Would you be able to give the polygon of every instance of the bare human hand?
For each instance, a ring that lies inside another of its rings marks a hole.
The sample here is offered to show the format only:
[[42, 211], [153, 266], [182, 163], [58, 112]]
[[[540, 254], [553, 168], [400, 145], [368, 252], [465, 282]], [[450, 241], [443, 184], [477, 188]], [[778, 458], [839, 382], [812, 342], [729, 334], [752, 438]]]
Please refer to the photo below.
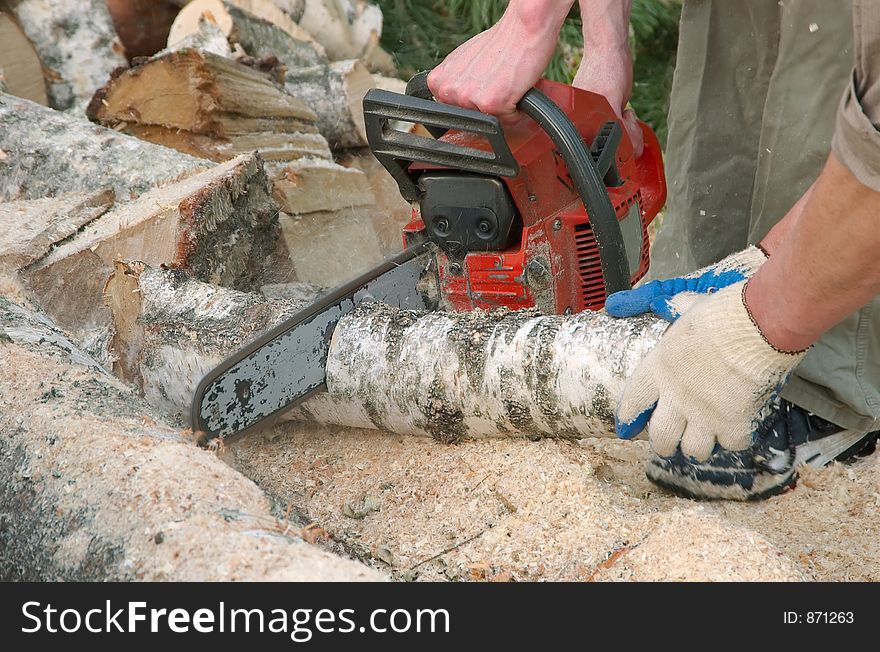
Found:
[[573, 0], [512, 0], [500, 21], [489, 29], [477, 35], [460, 46], [429, 74], [428, 84], [435, 98], [441, 102], [474, 109], [497, 116], [506, 124], [516, 123], [520, 118], [515, 106], [522, 97], [541, 77], [556, 47], [559, 31]]
[[583, 60], [573, 81], [573, 86], [602, 95], [606, 98], [630, 137], [636, 156], [640, 155], [643, 149], [643, 135], [635, 113], [631, 108], [627, 108], [632, 88], [633, 75], [632, 68], [632, 56], [628, 45], [616, 48], [607, 48], [585, 51]]

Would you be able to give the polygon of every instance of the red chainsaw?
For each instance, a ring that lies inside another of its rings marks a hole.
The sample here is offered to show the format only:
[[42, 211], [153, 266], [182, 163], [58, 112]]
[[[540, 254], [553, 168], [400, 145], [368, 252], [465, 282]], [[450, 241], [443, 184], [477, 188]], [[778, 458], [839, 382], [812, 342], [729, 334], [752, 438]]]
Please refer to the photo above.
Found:
[[639, 157], [605, 97], [547, 80], [540, 81], [516, 106], [528, 118], [503, 131], [497, 117], [433, 101], [423, 72], [411, 80], [404, 95], [374, 88], [362, 100], [370, 150], [396, 180], [402, 195], [413, 204], [413, 218], [404, 229], [404, 251], [316, 302], [226, 360], [200, 382], [192, 407], [192, 426], [212, 436], [230, 437], [255, 429], [324, 387], [327, 353], [335, 323], [364, 300], [380, 301], [404, 309], [431, 310], [514, 309], [533, 308], [556, 315], [602, 308], [607, 294], [629, 288], [648, 271], [648, 226], [667, 199], [660, 145], [650, 127], [640, 122], [645, 146]]

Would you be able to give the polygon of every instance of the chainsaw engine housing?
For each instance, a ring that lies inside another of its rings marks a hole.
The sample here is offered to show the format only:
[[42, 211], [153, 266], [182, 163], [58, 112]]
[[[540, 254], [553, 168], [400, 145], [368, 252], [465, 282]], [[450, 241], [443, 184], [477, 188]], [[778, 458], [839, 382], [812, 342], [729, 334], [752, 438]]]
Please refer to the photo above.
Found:
[[[596, 236], [588, 213], [559, 149], [540, 125], [531, 119], [525, 119], [503, 131], [503, 137], [515, 163], [516, 174], [505, 175], [462, 169], [451, 156], [447, 165], [417, 160], [409, 164], [406, 171], [419, 191], [413, 194], [413, 220], [404, 228], [405, 241], [414, 242], [426, 237], [439, 246], [436, 258], [442, 307], [454, 310], [536, 307], [548, 315], [602, 309], [607, 294]], [[640, 122], [645, 146], [637, 158], [632, 145], [604, 97], [543, 79], [536, 86], [564, 112], [577, 130], [582, 143], [597, 163], [604, 159], [602, 180], [623, 237], [629, 280], [633, 284], [644, 276], [649, 266], [647, 227], [665, 203], [666, 190], [660, 145], [650, 128]], [[499, 145], [481, 132], [451, 128], [436, 140], [438, 151], [474, 151], [492, 161]]]

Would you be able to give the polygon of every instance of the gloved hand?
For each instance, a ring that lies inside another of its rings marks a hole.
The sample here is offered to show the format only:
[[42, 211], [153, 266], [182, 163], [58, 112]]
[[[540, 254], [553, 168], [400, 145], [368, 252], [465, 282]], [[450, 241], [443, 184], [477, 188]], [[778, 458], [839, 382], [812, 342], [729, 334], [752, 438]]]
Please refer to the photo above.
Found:
[[615, 419], [618, 436], [627, 439], [634, 437], [647, 426], [649, 440], [655, 453], [660, 456], [672, 456], [679, 445], [684, 454], [700, 460], [708, 459], [716, 444], [731, 451], [743, 450], [750, 445], [762, 411], [803, 356], [804, 352], [782, 352], [770, 345], [752, 319], [743, 298], [746, 281], [740, 281], [708, 296], [704, 295], [668, 329], [658, 344], [643, 360], [625, 386], [619, 402]]
[[630, 317], [652, 312], [659, 317], [673, 322], [703, 295], [750, 278], [767, 258], [766, 254], [757, 246], [750, 246], [743, 250], [730, 255], [718, 262], [684, 276], [663, 280], [654, 280], [635, 289], [614, 293], [607, 298], [605, 306], [606, 312], [613, 317]]

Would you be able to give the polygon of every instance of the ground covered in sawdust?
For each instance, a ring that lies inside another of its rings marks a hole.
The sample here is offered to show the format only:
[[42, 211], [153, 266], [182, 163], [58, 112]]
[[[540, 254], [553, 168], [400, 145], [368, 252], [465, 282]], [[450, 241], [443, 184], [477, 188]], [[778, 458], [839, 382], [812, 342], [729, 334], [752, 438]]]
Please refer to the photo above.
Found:
[[641, 472], [647, 444], [603, 439], [568, 441], [495, 440], [444, 445], [425, 439], [353, 430], [317, 428], [285, 422], [271, 431], [227, 446], [221, 457], [252, 479], [276, 500], [277, 508], [313, 522], [312, 531], [329, 546], [392, 572], [398, 580], [880, 580], [880, 455], [807, 473], [792, 492], [760, 503], [700, 503], [672, 497], [651, 485]]

